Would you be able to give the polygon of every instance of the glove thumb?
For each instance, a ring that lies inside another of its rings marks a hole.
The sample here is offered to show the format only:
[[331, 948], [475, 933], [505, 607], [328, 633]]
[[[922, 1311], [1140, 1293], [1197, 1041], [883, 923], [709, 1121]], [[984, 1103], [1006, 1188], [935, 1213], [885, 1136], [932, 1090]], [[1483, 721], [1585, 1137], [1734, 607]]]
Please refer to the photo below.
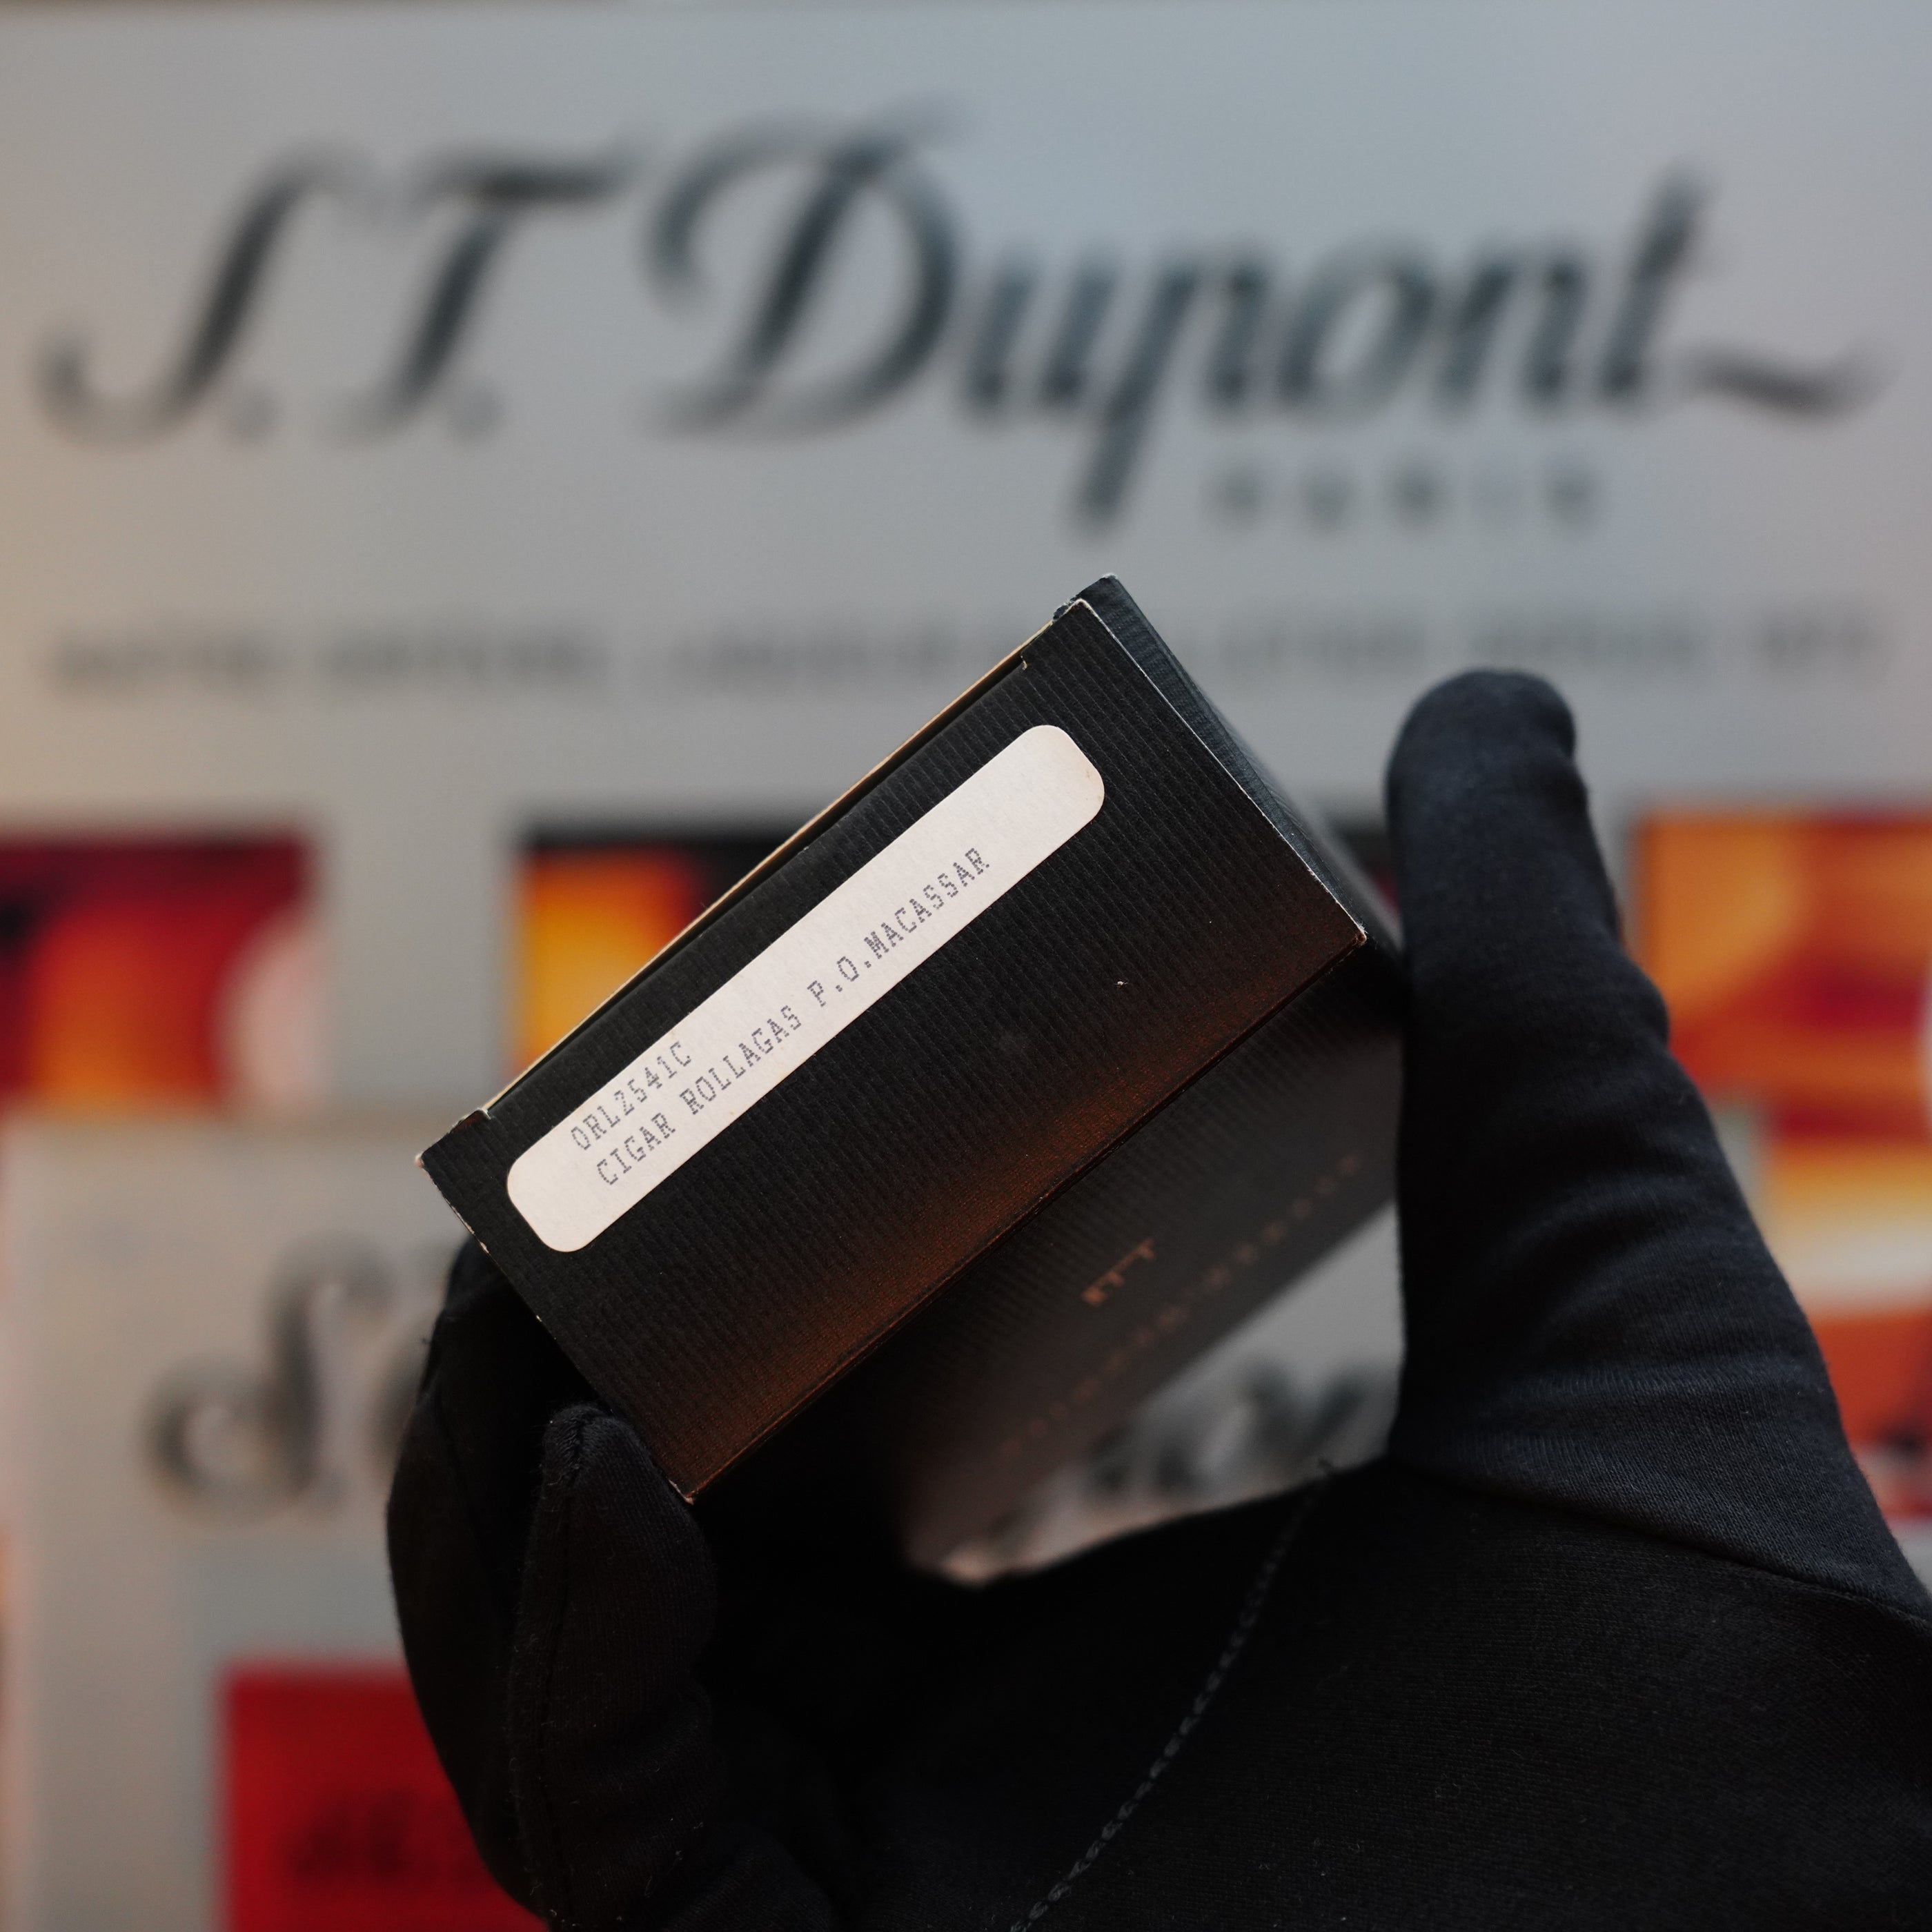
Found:
[[1925, 1599], [1882, 1522], [1845, 1442], [1822, 1362], [1804, 1318], [1753, 1225], [1695, 1090], [1668, 1052], [1664, 1003], [1620, 945], [1614, 901], [1592, 831], [1568, 710], [1549, 685], [1524, 676], [1478, 672], [1440, 686], [1417, 704], [1392, 758], [1388, 792], [1411, 977], [1399, 1179], [1408, 1355], [1392, 1448], [1400, 1458], [1451, 1478], [1571, 1508], [1922, 1612]]
[[554, 1924], [576, 1927], [633, 1923], [691, 1850], [720, 1796], [722, 1767], [710, 1739], [709, 1703], [692, 1673], [716, 1618], [717, 1586], [703, 1534], [626, 1422], [583, 1404], [556, 1414], [544, 1433], [538, 1490], [524, 1568], [508, 1690], [512, 1784], [524, 1855], [537, 1901]]

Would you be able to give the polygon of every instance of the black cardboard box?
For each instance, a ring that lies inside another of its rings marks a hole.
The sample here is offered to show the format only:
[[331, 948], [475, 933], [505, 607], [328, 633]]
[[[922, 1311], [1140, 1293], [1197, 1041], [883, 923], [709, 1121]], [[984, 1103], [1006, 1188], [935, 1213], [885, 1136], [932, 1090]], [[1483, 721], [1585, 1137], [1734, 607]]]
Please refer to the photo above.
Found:
[[1399, 1086], [1400, 964], [1374, 898], [1295, 815], [1112, 578], [1098, 583], [719, 902], [558, 1046], [424, 1154], [422, 1165], [589, 1379], [632, 1419], [669, 1478], [693, 1498], [764, 1443], [752, 1467], [832, 1460], [876, 1496], [911, 1555], [928, 1561], [992, 1522], [1036, 1480], [1113, 1428], [1156, 1387], [1388, 1200]]

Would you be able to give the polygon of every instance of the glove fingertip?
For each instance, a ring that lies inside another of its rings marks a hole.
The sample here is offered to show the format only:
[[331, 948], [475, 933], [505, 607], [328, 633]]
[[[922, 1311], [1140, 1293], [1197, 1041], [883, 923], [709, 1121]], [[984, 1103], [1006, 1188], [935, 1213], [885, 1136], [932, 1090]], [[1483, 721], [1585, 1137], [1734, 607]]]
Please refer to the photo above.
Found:
[[1425, 980], [1441, 965], [1452, 969], [1506, 958], [1540, 978], [1543, 965], [1559, 958], [1574, 959], [1588, 976], [1620, 972], [1616, 904], [1590, 818], [1587, 790], [1575, 758], [1575, 722], [1564, 698], [1544, 680], [1520, 673], [1466, 673], [1426, 693], [1412, 711], [1391, 757], [1386, 782], [1390, 830], [1412, 973]]
[[1553, 751], [1566, 760], [1574, 757], [1576, 740], [1574, 716], [1565, 700], [1546, 680], [1523, 672], [1479, 670], [1462, 673], [1433, 687], [1416, 702], [1404, 724], [1390, 761], [1388, 778], [1392, 813], [1397, 791], [1443, 772], [1490, 766], [1514, 751]]
[[687, 1504], [659, 1469], [631, 1424], [593, 1404], [584, 1403], [564, 1409], [551, 1418], [543, 1438], [542, 1483], [535, 1538], [567, 1566], [586, 1538], [596, 1550], [599, 1597], [607, 1594], [636, 1632], [648, 1632], [668, 1652], [684, 1655], [687, 1668], [708, 1638], [716, 1609], [716, 1575], [708, 1543]]

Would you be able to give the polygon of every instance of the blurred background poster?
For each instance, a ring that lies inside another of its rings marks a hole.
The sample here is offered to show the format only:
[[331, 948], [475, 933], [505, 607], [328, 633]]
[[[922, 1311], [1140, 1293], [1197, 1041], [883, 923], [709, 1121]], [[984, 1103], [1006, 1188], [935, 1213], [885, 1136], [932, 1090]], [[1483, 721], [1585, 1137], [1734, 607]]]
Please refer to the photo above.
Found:
[[1760, 1222], [1822, 1345], [1847, 1430], [1882, 1505], [1902, 1525], [1932, 1519], [1932, 1130], [1925, 1097], [1932, 1054], [1926, 1018], [1932, 983], [1932, 812], [1784, 810], [1661, 812], [1644, 820], [1636, 832], [1635, 902], [1640, 952], [1671, 1005], [1675, 1048], [1710, 1100]]
[[[379, 1543], [385, 1460], [454, 1227], [408, 1157], [568, 1028], [729, 882], [1097, 573], [1118, 569], [1245, 736], [1378, 866], [1380, 766], [1412, 697], [1470, 664], [1540, 670], [1570, 697], [1635, 945], [1671, 1001], [1677, 1042], [1816, 1330], [1867, 1472], [1909, 1549], [1932, 1568], [1932, 1162], [1927, 1017], [1932, 957], [1932, 253], [1916, 238], [1932, 177], [1932, 18], [1892, 0], [1178, 3], [274, 7], [73, 5], [0, 8], [0, 1098], [2, 1412], [0, 1802], [7, 1932], [94, 1926], [422, 1932], [511, 1922], [467, 1856], [398, 1675]], [[970, 1575], [1368, 1452], [1387, 1422], [1400, 1336], [1386, 1220], [955, 1567]]]

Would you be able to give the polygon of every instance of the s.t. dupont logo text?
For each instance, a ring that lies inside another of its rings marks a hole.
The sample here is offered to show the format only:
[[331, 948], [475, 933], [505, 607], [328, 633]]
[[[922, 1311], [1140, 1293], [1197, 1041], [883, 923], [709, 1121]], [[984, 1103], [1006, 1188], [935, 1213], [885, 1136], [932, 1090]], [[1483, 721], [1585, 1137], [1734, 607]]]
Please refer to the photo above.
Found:
[[[296, 250], [345, 248], [401, 230], [416, 240], [402, 281], [387, 293], [387, 359], [327, 412], [333, 434], [391, 438], [435, 416], [466, 434], [484, 434], [501, 416], [506, 376], [473, 370], [478, 320], [513, 275], [534, 273], [530, 230], [594, 216], [630, 216], [620, 243], [635, 256], [640, 305], [696, 332], [704, 374], [652, 392], [644, 420], [657, 433], [805, 436], [845, 429], [930, 387], [980, 427], [1056, 424], [1076, 445], [1072, 508], [1081, 520], [1106, 524], [1124, 508], [1163, 408], [1183, 406], [1226, 424], [1360, 422], [1406, 400], [1446, 419], [1499, 406], [1554, 421], [1711, 398], [1786, 418], [1817, 418], [1852, 409], [1875, 388], [1874, 364], [1857, 348], [1797, 360], [1741, 343], [1688, 339], [1670, 313], [1681, 284], [1700, 264], [1712, 197], [1688, 172], [1666, 172], [1642, 199], [1626, 232], [1594, 242], [1561, 236], [1440, 249], [1406, 238], [1332, 238], [1304, 250], [1176, 243], [1137, 262], [1100, 243], [1057, 260], [1024, 243], [980, 245], [941, 173], [945, 129], [930, 116], [856, 124], [752, 124], [682, 154], [647, 161], [618, 149], [575, 158], [480, 152], [445, 154], [389, 176], [353, 152], [315, 152], [271, 165], [244, 193], [220, 232], [177, 337], [140, 386], [115, 387], [99, 374], [97, 328], [64, 326], [44, 340], [36, 373], [40, 403], [60, 429], [87, 442], [117, 445], [168, 436], [213, 409], [239, 434], [266, 434], [277, 418], [277, 398], [248, 375], [250, 346]], [[116, 365], [139, 350], [116, 341]]]
[[284, 1254], [262, 1288], [261, 1340], [248, 1351], [205, 1357], [174, 1365], [152, 1393], [143, 1431], [148, 1465], [167, 1494], [196, 1513], [232, 1522], [251, 1522], [292, 1505], [325, 1515], [358, 1501], [366, 1506], [385, 1492], [422, 1372], [428, 1332], [439, 1306], [450, 1254], [446, 1243], [430, 1244], [398, 1256], [360, 1237], [300, 1241]]

